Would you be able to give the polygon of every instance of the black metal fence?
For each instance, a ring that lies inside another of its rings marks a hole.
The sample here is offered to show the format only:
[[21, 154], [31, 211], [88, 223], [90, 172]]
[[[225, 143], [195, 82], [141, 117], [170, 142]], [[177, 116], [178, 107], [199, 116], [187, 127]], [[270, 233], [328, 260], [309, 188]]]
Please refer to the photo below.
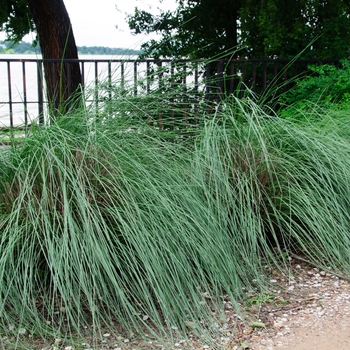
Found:
[[[107, 93], [107, 98], [113, 98], [112, 93], [113, 89], [120, 89], [135, 96], [145, 94], [149, 94], [156, 90], [164, 90], [173, 91], [179, 95], [183, 92], [193, 91], [194, 98], [215, 101], [230, 93], [243, 94], [245, 89], [250, 89], [258, 94], [264, 93], [269, 89], [279, 88], [285, 90], [290, 88], [295, 77], [309, 74], [308, 65], [313, 64], [338, 64], [339, 60], [297, 60], [275, 59], [238, 59], [209, 61], [167, 60], [154, 60], [88, 59], [70, 60], [46, 60], [46, 62], [59, 63], [67, 65], [68, 72], [71, 64], [79, 62], [81, 70], [81, 85], [83, 90], [89, 92], [86, 102], [92, 104], [98, 101], [101, 88]], [[21, 125], [28, 125], [34, 121], [40, 123], [44, 122], [47, 115], [47, 103], [45, 89], [45, 83], [42, 59], [0, 59], [0, 127], [11, 127]], [[172, 95], [171, 105], [177, 97]]]

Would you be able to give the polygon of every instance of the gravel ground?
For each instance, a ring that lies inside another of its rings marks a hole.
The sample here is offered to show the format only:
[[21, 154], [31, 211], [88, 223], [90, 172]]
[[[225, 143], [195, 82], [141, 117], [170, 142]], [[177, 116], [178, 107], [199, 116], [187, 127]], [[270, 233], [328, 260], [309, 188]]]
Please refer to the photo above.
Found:
[[[27, 349], [50, 350], [97, 350], [101, 349], [124, 350], [134, 350], [169, 349], [184, 350], [207, 349], [240, 350], [244, 349], [259, 350], [287, 349], [294, 350], [350, 350], [350, 283], [348, 279], [341, 278], [333, 274], [312, 267], [301, 260], [293, 259], [290, 266], [290, 272], [288, 276], [275, 271], [271, 272], [270, 281], [273, 287], [268, 293], [256, 295], [248, 293], [244, 308], [246, 323], [241, 322], [234, 310], [230, 301], [225, 301], [225, 319], [217, 326], [220, 331], [220, 336], [215, 340], [216, 346], [212, 346], [194, 335], [190, 335], [187, 339], [178, 339], [173, 346], [165, 347], [154, 339], [144, 340], [138, 339], [132, 336], [122, 336], [121, 333], [112, 334], [108, 332], [103, 333], [101, 339], [92, 339], [88, 337], [74, 346], [70, 345], [59, 339], [53, 339], [49, 344], [29, 339]], [[8, 339], [0, 337], [0, 349], [10, 349], [7, 345]]]
[[[349, 281], [315, 268], [296, 264], [294, 278], [287, 283], [284, 298], [289, 301], [285, 308], [276, 309], [269, 307], [266, 311], [268, 316], [271, 320], [270, 326], [262, 331], [254, 332], [246, 342], [251, 350], [271, 350], [275, 349], [308, 350], [314, 349], [323, 350], [350, 350], [350, 285]], [[240, 349], [241, 347], [235, 346], [231, 349]]]

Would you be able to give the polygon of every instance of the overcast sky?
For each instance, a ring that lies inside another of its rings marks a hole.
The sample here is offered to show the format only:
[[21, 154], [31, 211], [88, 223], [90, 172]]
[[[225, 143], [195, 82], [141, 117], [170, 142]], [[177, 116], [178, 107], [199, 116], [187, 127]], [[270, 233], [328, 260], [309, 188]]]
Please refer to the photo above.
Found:
[[154, 12], [158, 11], [157, 7], [169, 6], [165, 4], [174, 1], [168, 0], [161, 3], [157, 0], [88, 0], [84, 1], [74, 0], [64, 0], [68, 12], [71, 20], [76, 41], [78, 46], [101, 46], [131, 48], [138, 48], [141, 42], [145, 40], [144, 35], [132, 36], [129, 31], [125, 18], [127, 13], [133, 13], [135, 6], [140, 8]]
[[[129, 30], [125, 18], [127, 13], [133, 13], [136, 6], [141, 9], [148, 10], [153, 13], [159, 13], [159, 8], [166, 10], [176, 8], [175, 0], [164, 0], [161, 2], [158, 0], [69, 0], [64, 0], [68, 13], [70, 17], [77, 46], [100, 46], [138, 49], [141, 43], [148, 39], [144, 35], [132, 36]], [[26, 37], [25, 41], [31, 41], [32, 37]], [[0, 33], [0, 39], [2, 40], [6, 37]]]

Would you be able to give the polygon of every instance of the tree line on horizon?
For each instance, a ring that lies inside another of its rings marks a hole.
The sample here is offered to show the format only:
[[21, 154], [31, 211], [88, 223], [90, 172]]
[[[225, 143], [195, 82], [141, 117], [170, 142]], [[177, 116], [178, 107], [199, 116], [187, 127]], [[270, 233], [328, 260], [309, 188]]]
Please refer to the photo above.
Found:
[[[102, 46], [77, 46], [78, 52], [80, 54], [103, 55], [120, 55], [127, 56], [134, 55], [138, 55], [142, 52], [139, 50], [128, 49], [122, 48], [114, 48]], [[0, 54], [41, 54], [40, 46], [35, 47], [30, 43], [22, 41], [15, 43], [7, 41], [0, 41]]]

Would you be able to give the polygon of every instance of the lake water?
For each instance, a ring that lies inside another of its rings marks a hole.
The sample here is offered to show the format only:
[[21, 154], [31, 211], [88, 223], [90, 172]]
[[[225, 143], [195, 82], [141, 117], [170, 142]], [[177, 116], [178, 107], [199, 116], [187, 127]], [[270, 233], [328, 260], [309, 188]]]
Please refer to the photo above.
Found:
[[[24, 124], [25, 114], [29, 120], [36, 120], [39, 113], [38, 106], [38, 78], [37, 63], [35, 60], [42, 59], [40, 55], [20, 55], [0, 54], [0, 127], [11, 126], [9, 100], [12, 99], [12, 105], [13, 125], [20, 125]], [[114, 56], [102, 55], [80, 55], [79, 58], [85, 60], [104, 60], [107, 62], [99, 62], [96, 66], [94, 62], [84, 62], [84, 82], [87, 87], [92, 85], [97, 77], [99, 81], [105, 81], [108, 74], [108, 61], [115, 60], [133, 60], [137, 57]], [[111, 62], [110, 65], [114, 82], [120, 80], [121, 72], [121, 62]], [[133, 71], [133, 62], [124, 64], [124, 74], [125, 78], [132, 77]], [[12, 62], [9, 64], [1, 59], [20, 59], [25, 61], [25, 72], [23, 70], [23, 62]], [[25, 113], [24, 102], [25, 98], [27, 102], [27, 114]], [[140, 77], [143, 73], [139, 71]], [[26, 61], [27, 60], [33, 60], [35, 61]], [[10, 67], [10, 76], [9, 72]]]
[[[12, 55], [0, 54], [0, 127], [7, 127], [11, 125], [11, 113], [10, 106], [12, 109], [12, 125], [16, 126], [25, 124], [26, 118], [29, 124], [33, 121], [37, 120], [39, 114], [38, 95], [38, 67], [37, 62], [42, 56], [30, 55]], [[144, 62], [137, 63], [136, 68], [134, 63], [137, 56], [128, 57], [122, 56], [96, 55], [80, 55], [78, 59], [85, 60], [81, 65], [85, 87], [85, 91], [91, 91], [96, 85], [96, 81], [109, 83], [108, 77], [110, 77], [112, 86], [121, 86], [122, 76], [124, 77], [123, 82], [129, 91], [134, 91], [135, 81], [139, 82], [143, 80], [146, 76], [147, 69], [151, 67], [156, 68], [156, 63]], [[138, 86], [138, 93], [142, 91], [146, 92], [160, 85], [166, 75], [173, 77], [174, 71], [174, 67], [166, 72], [163, 70], [161, 74], [155, 77], [152, 82]], [[188, 87], [196, 81], [194, 72], [185, 67], [182, 62], [177, 68], [176, 74], [180, 74], [180, 80], [184, 79], [183, 82]], [[22, 61], [8, 63], [5, 59], [17, 59]], [[162, 68], [170, 68], [170, 63], [162, 63]], [[25, 104], [27, 107], [27, 114], [25, 111]], [[39, 74], [43, 77], [43, 71]], [[12, 102], [11, 106], [9, 103], [10, 99]], [[94, 60], [99, 60], [97, 64]]]

